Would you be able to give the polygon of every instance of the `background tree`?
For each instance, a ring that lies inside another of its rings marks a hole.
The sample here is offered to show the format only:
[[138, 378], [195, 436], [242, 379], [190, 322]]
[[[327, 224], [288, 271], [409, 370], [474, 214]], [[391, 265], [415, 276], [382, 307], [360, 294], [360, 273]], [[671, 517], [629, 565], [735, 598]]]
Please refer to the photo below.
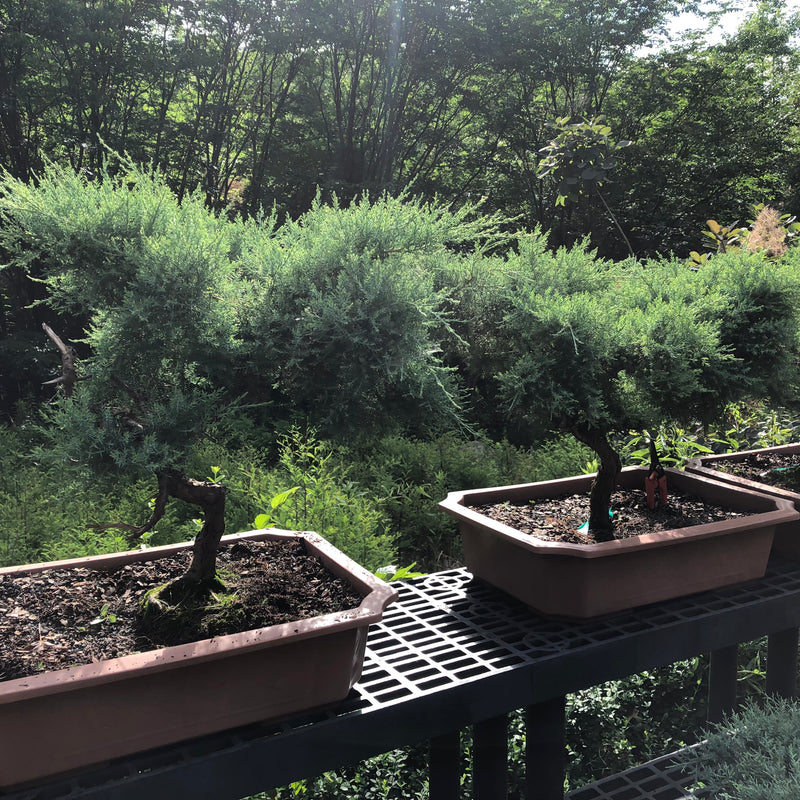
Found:
[[[116, 151], [159, 166], [180, 197], [201, 185], [210, 204], [220, 206], [233, 185], [251, 214], [274, 201], [297, 217], [311, 206], [317, 185], [346, 199], [365, 189], [401, 190], [411, 185], [428, 194], [491, 196], [495, 205], [516, 213], [524, 196], [542, 209], [535, 183], [522, 195], [516, 178], [528, 152], [543, 146], [542, 122], [567, 113], [599, 114], [626, 58], [678, 4], [673, 0], [642, 0], [636, 3], [528, 3], [521, 0], [495, 0], [454, 4], [433, 0], [351, 0], [321, 4], [313, 0], [215, 0], [199, 3], [157, 5], [148, 0], [110, 0], [74, 6], [72, 0], [17, 0], [3, 8], [4, 107], [4, 164], [20, 175], [38, 162], [38, 153], [96, 172], [103, 156], [99, 138]], [[538, 214], [528, 218], [531, 223], [549, 218]]]
[[[764, 2], [733, 38], [709, 47], [695, 40], [649, 55], [639, 49], [682, 4], [669, 0], [531, 3], [526, 0], [477, 0], [454, 5], [440, 0], [348, 0], [333, 4], [309, 0], [225, 0], [159, 5], [147, 0], [107, 0], [74, 6], [73, 0], [13, 0], [0, 8], [0, 163], [16, 177], [35, 177], [46, 158], [102, 178], [102, 144], [161, 170], [165, 181], [181, 199], [200, 187], [208, 207], [254, 217], [275, 207], [279, 220], [299, 218], [312, 207], [319, 188], [326, 202], [336, 193], [344, 203], [366, 189], [398, 195], [405, 190], [454, 204], [484, 198], [484, 209], [517, 218], [520, 226], [547, 229], [551, 246], [571, 245], [588, 234], [601, 255], [622, 259], [628, 251], [604, 210], [555, 207], [557, 183], [539, 176], [539, 150], [554, 138], [545, 123], [566, 115], [605, 116], [618, 137], [634, 141], [602, 193], [637, 254], [670, 253], [685, 255], [701, 245], [704, 220], [745, 224], [754, 203], [772, 204], [779, 212], [797, 213], [798, 129], [794, 112], [798, 95], [797, 19], [775, 2]], [[18, 268], [0, 272], [0, 405], [8, 416], [21, 398], [35, 399], [44, 376], [41, 362], [26, 356], [41, 338], [41, 322], [49, 323], [66, 339], [80, 335], [81, 320], [45, 316], [30, 304], [42, 298], [42, 287], [26, 280]], [[0, 253], [0, 262], [16, 262], [12, 254]]]
[[634, 141], [618, 171], [611, 202], [635, 240], [638, 252], [685, 253], [700, 247], [705, 220], [714, 219], [723, 225], [742, 224], [749, 218], [753, 203], [776, 204], [791, 212], [795, 205], [798, 130], [794, 110], [798, 95], [798, 50], [792, 43], [800, 19], [772, 3], [764, 3], [731, 39], [710, 47], [684, 46], [637, 60], [623, 72], [608, 101], [608, 116], [619, 121], [616, 129]]
[[[571, 230], [563, 225], [564, 209], [555, 207], [555, 184], [539, 179], [539, 152], [553, 137], [546, 124], [559, 117], [592, 118], [605, 114], [616, 131], [616, 119], [606, 111], [609, 99], [629, 64], [638, 62], [637, 52], [652, 35], [662, 30], [670, 15], [679, 10], [691, 10], [692, 5], [667, 2], [527, 3], [510, 0], [480, 6], [487, 33], [487, 47], [494, 54], [492, 63], [493, 85], [502, 87], [502, 92], [482, 109], [484, 131], [498, 134], [498, 142], [488, 171], [486, 188], [490, 203], [510, 215], [520, 214], [529, 229], [539, 224], [552, 231], [551, 244], [571, 243], [590, 231], [584, 218]], [[605, 249], [613, 249], [599, 230], [595, 230], [595, 243]], [[622, 137], [633, 138], [626, 130]]]
[[611, 136], [612, 130], [605, 122], [605, 118], [601, 116], [593, 119], [574, 122], [567, 117], [557, 119], [555, 123], [547, 123], [556, 135], [540, 152], [543, 157], [540, 163], [538, 178], [552, 177], [557, 185], [556, 206], [565, 206], [568, 201], [577, 205], [583, 196], [590, 200], [583, 209], [588, 221], [590, 235], [592, 228], [591, 220], [594, 215], [591, 200], [597, 198], [623, 239], [631, 257], [635, 256], [629, 240], [602, 193], [601, 188], [617, 165], [616, 153], [632, 143], [626, 140], [616, 141]]

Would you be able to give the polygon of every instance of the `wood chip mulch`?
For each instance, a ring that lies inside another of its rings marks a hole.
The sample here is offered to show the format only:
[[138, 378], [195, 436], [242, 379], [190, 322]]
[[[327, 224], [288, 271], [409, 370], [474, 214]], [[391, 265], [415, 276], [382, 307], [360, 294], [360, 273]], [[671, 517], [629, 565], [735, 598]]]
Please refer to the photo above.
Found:
[[[616, 491], [612, 496], [613, 521], [615, 538], [622, 539], [642, 534], [723, 520], [747, 515], [747, 513], [711, 504], [700, 498], [674, 491], [669, 492], [668, 505], [662, 508], [658, 503], [653, 511], [648, 508], [644, 490]], [[541, 499], [523, 504], [501, 503], [478, 506], [474, 509], [495, 520], [543, 540], [582, 544], [596, 543], [594, 537], [578, 530], [589, 517], [589, 498], [585, 493], [550, 499]]]
[[360, 604], [362, 598], [347, 582], [333, 576], [315, 557], [308, 556], [301, 542], [242, 542], [220, 549], [217, 560], [218, 572], [225, 584], [225, 591], [185, 608], [178, 622], [142, 615], [140, 601], [147, 590], [176, 579], [186, 571], [190, 558], [189, 551], [177, 557], [130, 565], [111, 572], [58, 569], [18, 576], [0, 575], [0, 681], [131, 654], [354, 608]]
[[741, 460], [733, 461], [724, 461], [708, 464], [711, 468], [722, 471], [760, 483], [781, 488], [792, 491], [800, 492], [800, 453], [776, 453], [755, 453]]

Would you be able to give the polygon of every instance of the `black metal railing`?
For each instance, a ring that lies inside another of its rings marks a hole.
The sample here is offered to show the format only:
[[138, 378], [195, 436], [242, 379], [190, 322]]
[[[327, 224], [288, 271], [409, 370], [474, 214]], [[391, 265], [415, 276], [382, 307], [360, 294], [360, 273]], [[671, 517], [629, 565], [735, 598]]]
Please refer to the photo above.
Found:
[[[475, 581], [465, 569], [442, 572], [400, 584], [400, 598], [370, 632], [363, 675], [348, 699], [334, 708], [267, 725], [255, 725], [145, 753], [42, 786], [10, 794], [3, 800], [126, 800], [192, 797], [196, 800], [235, 800], [427, 739], [430, 743], [430, 795], [433, 800], [460, 799], [461, 774], [459, 730], [473, 726], [473, 792], [479, 800], [504, 798], [507, 776], [507, 714], [525, 708], [527, 800], [561, 800], [564, 782], [564, 712], [567, 693], [710, 652], [709, 719], [718, 719], [735, 704], [737, 644], [768, 636], [768, 690], [787, 696], [794, 696], [800, 619], [800, 564], [774, 560], [762, 580], [661, 603], [589, 622], [562, 622], [543, 619], [500, 592]], [[655, 782], [661, 775], [664, 800], [680, 797], [675, 774], [667, 758], [614, 778], [626, 793], [601, 783], [570, 793], [571, 800], [658, 798]], [[642, 776], [642, 794], [636, 794], [638, 776]]]

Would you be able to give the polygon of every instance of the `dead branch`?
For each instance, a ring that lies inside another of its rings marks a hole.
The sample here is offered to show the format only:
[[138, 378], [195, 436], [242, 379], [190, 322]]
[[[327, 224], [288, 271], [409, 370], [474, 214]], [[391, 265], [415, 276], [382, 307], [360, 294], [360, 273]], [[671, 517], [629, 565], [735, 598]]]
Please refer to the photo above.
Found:
[[45, 382], [43, 385], [58, 385], [66, 397], [70, 397], [73, 393], [75, 384], [79, 379], [76, 371], [76, 356], [75, 349], [71, 346], [65, 344], [61, 339], [46, 323], [42, 323], [42, 327], [46, 334], [56, 346], [61, 355], [62, 367], [61, 376], [53, 380]]
[[152, 530], [164, 515], [167, 503], [172, 491], [172, 486], [174, 479], [171, 475], [164, 473], [158, 475], [158, 491], [155, 502], [153, 512], [149, 520], [143, 524], [138, 526], [123, 522], [103, 524], [94, 524], [87, 526], [91, 529], [101, 531], [117, 529], [129, 532], [129, 538], [133, 540]]

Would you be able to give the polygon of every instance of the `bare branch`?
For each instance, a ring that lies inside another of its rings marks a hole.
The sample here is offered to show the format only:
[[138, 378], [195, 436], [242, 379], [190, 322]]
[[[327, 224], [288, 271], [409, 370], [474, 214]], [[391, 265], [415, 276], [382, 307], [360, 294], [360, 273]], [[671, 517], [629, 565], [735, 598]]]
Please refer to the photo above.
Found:
[[62, 340], [46, 323], [42, 323], [42, 327], [46, 334], [56, 346], [61, 355], [62, 365], [62, 373], [60, 377], [44, 383], [43, 385], [56, 385], [60, 387], [66, 397], [70, 397], [73, 393], [75, 384], [78, 379], [76, 371], [76, 354], [74, 348], [65, 344]]
[[172, 476], [166, 473], [158, 475], [158, 490], [152, 515], [147, 522], [139, 526], [123, 522], [103, 524], [95, 524], [87, 526], [92, 529], [102, 531], [116, 529], [127, 531], [130, 539], [134, 539], [152, 530], [164, 515], [167, 503], [171, 493], [173, 480]]

